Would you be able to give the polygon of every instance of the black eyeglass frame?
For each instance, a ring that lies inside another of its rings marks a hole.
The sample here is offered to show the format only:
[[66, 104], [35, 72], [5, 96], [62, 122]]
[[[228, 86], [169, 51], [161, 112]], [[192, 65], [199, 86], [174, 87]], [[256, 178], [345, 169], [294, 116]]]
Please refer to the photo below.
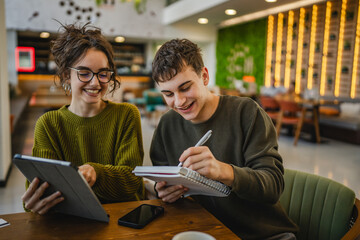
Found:
[[[96, 72], [96, 73], [89, 69], [80, 69], [69, 67], [68, 67], [69, 69], [74, 70], [78, 73], [77, 74], [78, 80], [84, 83], [88, 83], [91, 82], [95, 75], [96, 75], [97, 78], [99, 82], [105, 84], [110, 82], [113, 74], [114, 74], [114, 72], [110, 70], [102, 70], [98, 72]], [[79, 71], [84, 71], [84, 70], [88, 71], [92, 73], [92, 77], [87, 81], [85, 81], [81, 80], [79, 75]], [[101, 81], [99, 78], [98, 74], [102, 72], [107, 72], [111, 73], [109, 80], [106, 82]]]

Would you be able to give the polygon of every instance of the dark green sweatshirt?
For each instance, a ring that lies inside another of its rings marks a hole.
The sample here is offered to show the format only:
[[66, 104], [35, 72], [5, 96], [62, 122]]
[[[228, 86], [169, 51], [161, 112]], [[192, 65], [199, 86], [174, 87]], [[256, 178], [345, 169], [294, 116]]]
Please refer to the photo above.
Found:
[[193, 196], [197, 201], [221, 221], [235, 233], [243, 239], [260, 239], [284, 232], [296, 232], [297, 228], [288, 217], [278, 201], [284, 187], [282, 159], [278, 152], [278, 148], [276, 132], [271, 120], [265, 112], [250, 98], [242, 98], [231, 96], [221, 96], [218, 108], [210, 119], [200, 124], [194, 124], [182, 118], [179, 114], [172, 110], [168, 111], [161, 119], [153, 137], [150, 153], [151, 159], [154, 165], [178, 165], [180, 155], [188, 148], [194, 146], [197, 142], [208, 130], [212, 130], [212, 136], [205, 144], [211, 151], [216, 159], [232, 165], [234, 169], [234, 180], [231, 194], [227, 197]]

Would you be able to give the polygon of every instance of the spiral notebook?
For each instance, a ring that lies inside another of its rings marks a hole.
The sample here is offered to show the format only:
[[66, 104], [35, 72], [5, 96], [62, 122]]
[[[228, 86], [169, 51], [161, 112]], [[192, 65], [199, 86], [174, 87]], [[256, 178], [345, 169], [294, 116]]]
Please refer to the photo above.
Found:
[[212, 196], [225, 197], [229, 195], [231, 191], [229, 187], [222, 183], [205, 177], [201, 175], [197, 172], [187, 168], [175, 166], [137, 166], [133, 172], [136, 176], [146, 177], [157, 182], [162, 181], [166, 181], [168, 185], [182, 185], [188, 188], [190, 190], [184, 196], [197, 195], [205, 195]]

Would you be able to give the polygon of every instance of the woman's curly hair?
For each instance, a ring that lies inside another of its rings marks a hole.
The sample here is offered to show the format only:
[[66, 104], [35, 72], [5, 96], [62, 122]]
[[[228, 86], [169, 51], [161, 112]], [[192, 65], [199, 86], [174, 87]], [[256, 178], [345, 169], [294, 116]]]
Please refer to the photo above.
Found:
[[104, 53], [107, 57], [110, 70], [114, 72], [111, 78], [112, 86], [111, 93], [120, 86], [120, 82], [117, 80], [116, 67], [113, 58], [113, 50], [111, 45], [102, 34], [100, 29], [90, 25], [87, 23], [82, 26], [77, 26], [74, 24], [64, 25], [60, 23], [62, 28], [64, 29], [55, 40], [51, 41], [51, 53], [53, 54], [55, 62], [58, 68], [56, 75], [60, 80], [60, 84], [63, 85], [70, 77], [70, 71], [69, 67], [71, 67], [85, 56], [85, 54], [89, 49], [94, 48]]

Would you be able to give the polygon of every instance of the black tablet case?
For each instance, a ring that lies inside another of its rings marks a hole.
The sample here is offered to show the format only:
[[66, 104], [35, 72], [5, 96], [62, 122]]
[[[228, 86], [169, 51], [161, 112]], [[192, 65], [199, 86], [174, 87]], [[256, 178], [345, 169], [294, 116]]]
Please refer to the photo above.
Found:
[[109, 222], [109, 218], [96, 196], [81, 174], [77, 171], [77, 167], [72, 166], [71, 162], [47, 159], [23, 155], [17, 154], [13, 157], [13, 162], [17, 167], [30, 182], [37, 176], [41, 182], [47, 181], [50, 185], [43, 196], [47, 196], [57, 191], [61, 191], [64, 201], [53, 207], [54, 211], [100, 221], [105, 222]]

